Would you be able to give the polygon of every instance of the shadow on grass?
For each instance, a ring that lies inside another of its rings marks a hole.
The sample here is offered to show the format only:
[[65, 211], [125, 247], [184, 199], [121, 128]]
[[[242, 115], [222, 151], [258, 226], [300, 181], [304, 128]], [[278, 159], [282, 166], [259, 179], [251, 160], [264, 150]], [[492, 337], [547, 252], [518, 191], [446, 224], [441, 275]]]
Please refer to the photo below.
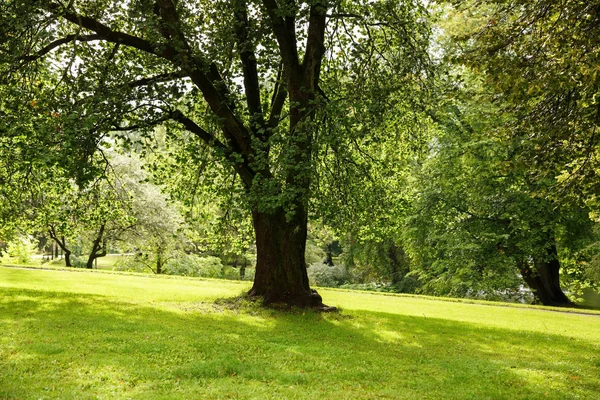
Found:
[[100, 296], [3, 289], [0, 299], [0, 328], [3, 334], [0, 344], [0, 398], [196, 398], [204, 395], [210, 398], [400, 398], [431, 399], [597, 398], [600, 387], [600, 354], [597, 346], [561, 335], [512, 331], [447, 320], [362, 311], [353, 315], [266, 310], [250, 305], [230, 306], [217, 303], [193, 303], [159, 304], [155, 307], [119, 302]]

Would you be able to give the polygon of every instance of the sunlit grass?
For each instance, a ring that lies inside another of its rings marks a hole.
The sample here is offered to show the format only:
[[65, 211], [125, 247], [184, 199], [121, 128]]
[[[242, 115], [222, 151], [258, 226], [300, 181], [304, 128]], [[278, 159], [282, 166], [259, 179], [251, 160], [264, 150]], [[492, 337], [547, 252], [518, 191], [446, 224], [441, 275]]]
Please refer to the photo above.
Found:
[[248, 289], [248, 283], [111, 274], [101, 272], [24, 270], [0, 267], [0, 399], [44, 398], [131, 398], [146, 399], [231, 398], [282, 399], [293, 398], [402, 399], [519, 399], [597, 399], [600, 392], [600, 317], [533, 309], [443, 301], [413, 296], [386, 296], [382, 294], [320, 290], [326, 303], [343, 309], [338, 314], [321, 314], [308, 311], [287, 312], [263, 309], [245, 301], [214, 301], [219, 298], [233, 298]]

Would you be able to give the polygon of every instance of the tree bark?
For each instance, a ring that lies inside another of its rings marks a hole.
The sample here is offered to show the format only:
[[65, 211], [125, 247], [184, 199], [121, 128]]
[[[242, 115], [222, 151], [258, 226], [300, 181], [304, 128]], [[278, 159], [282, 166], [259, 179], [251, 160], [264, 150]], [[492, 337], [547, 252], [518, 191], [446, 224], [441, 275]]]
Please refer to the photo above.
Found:
[[287, 221], [284, 210], [279, 208], [275, 213], [262, 213], [254, 210], [252, 214], [254, 227], [256, 235], [257, 257], [256, 269], [253, 287], [249, 292], [250, 296], [262, 297], [265, 304], [282, 303], [300, 307], [327, 308], [323, 305], [321, 296], [315, 291], [310, 289], [306, 268], [305, 251], [307, 231], [306, 218], [306, 212], [297, 210], [291, 220]]
[[92, 245], [92, 249], [88, 258], [86, 265], [86, 269], [93, 269], [93, 265], [95, 260], [100, 257], [106, 256], [106, 242], [104, 238], [105, 224], [106, 223], [102, 223], [99, 230], [97, 235]]
[[521, 268], [521, 273], [525, 281], [532, 291], [537, 301], [548, 306], [561, 306], [563, 307], [572, 306], [573, 304], [564, 293], [561, 288], [559, 278], [560, 264], [557, 252], [556, 245], [552, 244], [548, 249], [546, 258], [541, 260], [535, 260], [533, 269], [526, 265]]

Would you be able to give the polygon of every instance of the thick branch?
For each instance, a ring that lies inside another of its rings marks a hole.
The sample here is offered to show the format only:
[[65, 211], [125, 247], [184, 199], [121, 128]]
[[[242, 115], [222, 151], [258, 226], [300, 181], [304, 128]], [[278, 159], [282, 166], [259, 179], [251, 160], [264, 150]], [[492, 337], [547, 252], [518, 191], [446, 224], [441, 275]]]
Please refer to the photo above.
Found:
[[271, 102], [271, 109], [269, 118], [268, 123], [268, 127], [272, 129], [276, 128], [281, 120], [280, 116], [288, 94], [282, 66], [280, 66]]
[[97, 33], [104, 40], [111, 42], [123, 44], [160, 57], [173, 63], [188, 75], [203, 94], [212, 111], [223, 120], [224, 131], [245, 156], [251, 154], [250, 136], [242, 122], [238, 119], [228, 105], [228, 99], [223, 97], [223, 92], [216, 88], [215, 81], [222, 83], [222, 78], [214, 71], [216, 68], [198, 56], [194, 56], [179, 27], [178, 17], [173, 2], [169, 0], [157, 0], [160, 8], [160, 15], [167, 24], [172, 34], [177, 37], [182, 47], [175, 48], [165, 44], [157, 45], [141, 38], [117, 31], [92, 18], [79, 15], [65, 9], [54, 3], [49, 9], [67, 20], [82, 27]]
[[96, 33], [102, 39], [110, 42], [122, 44], [135, 48], [139, 50], [165, 58], [169, 60], [173, 60], [174, 50], [169, 46], [161, 46], [165, 49], [159, 52], [154, 44], [146, 40], [129, 34], [114, 30], [98, 21], [92, 18], [76, 14], [63, 8], [57, 4], [52, 4], [49, 10], [56, 13], [60, 16], [73, 23]]
[[[288, 76], [295, 76], [300, 72], [300, 68], [295, 30], [295, 16], [291, 15], [284, 18], [280, 16], [281, 12], [276, 0], [263, 0], [263, 4], [266, 9], [268, 15], [271, 22], [272, 28], [278, 42], [280, 51]], [[294, 4], [290, 1], [286, 1], [286, 6], [293, 10]]]
[[306, 50], [302, 66], [304, 75], [306, 79], [306, 83], [311, 90], [316, 90], [318, 84], [322, 59], [325, 52], [324, 42], [326, 22], [326, 6], [325, 2], [319, 2], [312, 6], [311, 5]]
[[250, 136], [246, 128], [233, 111], [227, 86], [214, 63], [210, 63], [199, 55], [194, 55], [192, 50], [188, 43], [182, 30], [175, 4], [173, 0], [157, 0], [156, 2], [163, 25], [167, 31], [166, 35], [175, 41], [175, 47], [180, 50], [177, 56], [173, 61], [185, 71], [189, 72], [189, 76], [200, 90], [213, 112], [223, 120], [224, 133], [234, 144], [234, 149], [238, 149], [246, 157], [252, 153]]
[[174, 111], [169, 117], [169, 119], [175, 120], [183, 125], [189, 131], [193, 133], [200, 139], [213, 148], [225, 152], [230, 152], [230, 149], [221, 142], [213, 135], [208, 132], [198, 125], [192, 120], [186, 116], [180, 111]]
[[235, 33], [237, 41], [238, 49], [243, 69], [245, 93], [249, 111], [251, 116], [260, 126], [264, 126], [264, 120], [261, 107], [260, 92], [256, 58], [254, 52], [254, 47], [249, 36], [249, 23], [247, 9], [247, 4], [245, 0], [235, 1], [234, 7], [235, 23]]
[[[189, 118], [179, 111], [175, 111], [170, 118], [182, 124], [186, 129], [194, 134], [212, 148], [222, 153], [227, 159], [231, 159], [233, 155], [233, 151], [214, 136], [202, 128]], [[254, 173], [246, 161], [242, 162], [236, 162], [234, 166], [235, 170], [240, 176], [245, 185], [249, 188], [252, 183], [255, 174]]]

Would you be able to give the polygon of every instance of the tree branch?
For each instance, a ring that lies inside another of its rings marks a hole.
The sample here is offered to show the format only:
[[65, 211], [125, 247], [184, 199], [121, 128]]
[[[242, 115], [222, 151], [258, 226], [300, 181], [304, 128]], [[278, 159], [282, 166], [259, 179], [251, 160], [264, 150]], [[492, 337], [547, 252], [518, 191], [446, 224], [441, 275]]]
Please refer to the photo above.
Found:
[[176, 48], [171, 45], [163, 44], [158, 45], [132, 35], [115, 30], [90, 17], [82, 16], [67, 10], [55, 3], [48, 7], [50, 11], [77, 25], [97, 33], [104, 40], [111, 42], [123, 44], [160, 57], [171, 62], [185, 72], [199, 89], [215, 115], [222, 119], [224, 133], [235, 145], [243, 155], [248, 156], [252, 153], [250, 136], [245, 126], [234, 113], [229, 105], [228, 98], [223, 95], [223, 91], [218, 89], [216, 84], [224, 83], [215, 66], [198, 56], [194, 56], [179, 26], [178, 16], [172, 0], [157, 0], [161, 17], [169, 27], [170, 34], [174, 35], [181, 46]]
[[[212, 148], [223, 153], [226, 158], [230, 160], [234, 157], [234, 152], [227, 146], [220, 141], [213, 135], [202, 128], [180, 111], [176, 110], [171, 115], [171, 119], [172, 119], [180, 123], [189, 131], [193, 133]], [[255, 174], [246, 161], [242, 162], [235, 162], [234, 167], [247, 187], [251, 185]]]
[[163, 50], [158, 52], [158, 46], [146, 40], [126, 33], [114, 30], [98, 21], [92, 18], [80, 15], [67, 10], [55, 3], [48, 6], [50, 11], [77, 25], [94, 32], [102, 39], [107, 41], [126, 45], [137, 49], [169, 60], [173, 60], [175, 52], [172, 47], [163, 45]]
[[19, 61], [28, 62], [36, 60], [40, 58], [62, 45], [68, 43], [75, 41], [79, 41], [86, 42], [100, 40], [103, 38], [98, 34], [86, 35], [72, 34], [66, 36], [51, 43], [47, 45], [37, 52], [36, 54], [19, 57]]
[[311, 90], [316, 90], [318, 84], [322, 60], [325, 50], [324, 42], [326, 22], [326, 2], [318, 2], [310, 7], [310, 11], [308, 32], [305, 55], [303, 60], [302, 67], [303, 72], [306, 79], [306, 83]]
[[254, 46], [249, 36], [249, 23], [247, 9], [247, 4], [245, 0], [234, 1], [234, 8], [235, 26], [234, 31], [236, 36], [238, 49], [243, 69], [245, 93], [248, 107], [251, 117], [260, 127], [264, 127], [264, 119], [262, 113], [258, 75], [256, 58], [254, 52]]
[[277, 127], [281, 119], [280, 115], [288, 95], [284, 76], [283, 67], [284, 66], [280, 65], [278, 72], [277, 80], [275, 86], [271, 102], [271, 107], [269, 119], [267, 124], [269, 128], [273, 129]]
[[[295, 76], [301, 72], [300, 68], [295, 30], [295, 16], [291, 15], [284, 18], [279, 15], [281, 12], [276, 0], [263, 0], [262, 2], [269, 16], [274, 34], [277, 40], [282, 58], [288, 74], [288, 76]], [[286, 6], [293, 9], [295, 6], [292, 1], [286, 0]]]

